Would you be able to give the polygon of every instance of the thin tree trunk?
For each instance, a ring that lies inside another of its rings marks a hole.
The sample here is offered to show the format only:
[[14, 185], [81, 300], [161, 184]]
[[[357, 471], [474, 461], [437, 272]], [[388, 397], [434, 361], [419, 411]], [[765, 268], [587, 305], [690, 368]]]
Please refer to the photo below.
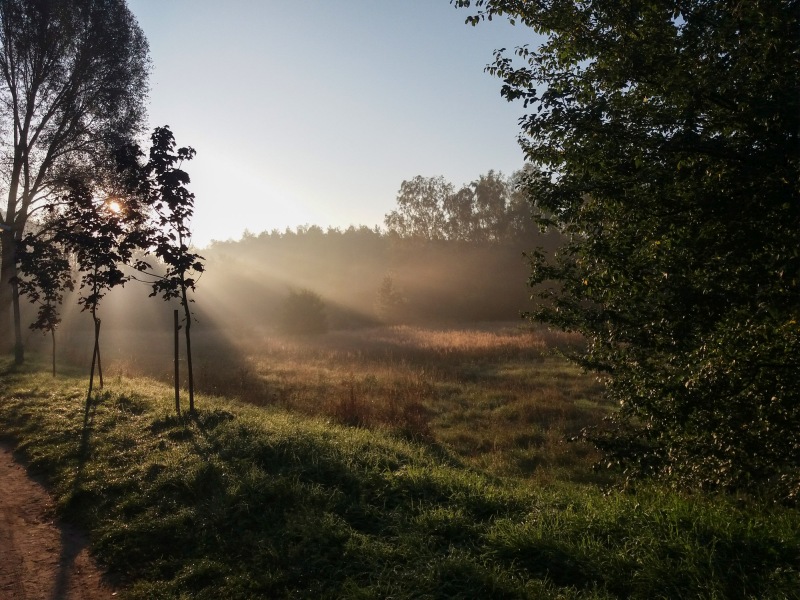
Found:
[[178, 309], [174, 309], [173, 313], [174, 319], [174, 375], [175, 397], [175, 406], [177, 415], [180, 415], [180, 390], [179, 367], [179, 313]]
[[186, 289], [186, 285], [182, 285], [182, 302], [184, 309], [186, 321], [185, 330], [187, 357], [187, 367], [189, 398], [189, 408], [190, 412], [194, 412], [194, 389], [191, 344], [190, 332], [191, 324], [191, 314], [189, 307]]
[[[24, 348], [22, 340], [21, 315], [20, 308], [20, 302], [18, 285], [15, 278], [12, 284], [12, 298], [15, 340], [14, 352], [15, 356], [15, 364], [20, 365], [24, 363]], [[14, 267], [14, 274], [16, 277], [16, 264]]]
[[103, 377], [101, 361], [100, 353], [99, 338], [100, 331], [101, 321], [100, 319], [95, 319], [95, 351], [97, 359], [97, 363], [99, 380], [99, 388], [103, 390]]
[[98, 355], [99, 344], [98, 343], [99, 327], [99, 323], [95, 318], [94, 322], [95, 328], [95, 340], [93, 348], [93, 353], [90, 374], [90, 379], [88, 392], [87, 397], [87, 412], [89, 404], [93, 387], [96, 360]]
[[56, 348], [55, 329], [51, 329], [52, 351], [52, 375], [55, 379], [56, 375]]
[[0, 234], [1, 245], [0, 252], [0, 339], [2, 353], [11, 352], [14, 348], [11, 342], [14, 337], [14, 329], [12, 325], [12, 309], [13, 303], [12, 299], [13, 293], [11, 281], [15, 275], [14, 268], [14, 240], [12, 231], [4, 229]]

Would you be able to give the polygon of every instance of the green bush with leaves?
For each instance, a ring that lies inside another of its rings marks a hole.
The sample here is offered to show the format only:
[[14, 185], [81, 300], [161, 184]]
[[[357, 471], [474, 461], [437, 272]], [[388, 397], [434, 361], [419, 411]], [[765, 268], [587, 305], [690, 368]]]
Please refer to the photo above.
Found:
[[560, 231], [569, 241], [555, 258], [534, 252], [530, 284], [544, 287], [541, 303], [530, 312], [535, 319], [585, 334], [589, 350], [578, 358], [583, 365], [607, 375], [608, 393], [621, 407], [611, 430], [593, 437], [630, 475], [650, 474], [705, 488], [752, 491], [795, 502], [800, 492], [800, 217], [800, 4], [790, 0], [737, 2], [699, 0], [577, 3], [564, 0], [522, 3], [505, 0], [454, 0], [454, 5], [475, 7], [468, 23], [503, 15], [541, 33], [541, 46], [517, 48], [512, 57], [500, 50], [488, 70], [503, 80], [502, 96], [536, 109], [522, 119], [524, 155], [534, 166], [525, 185], [538, 211], [540, 224]]

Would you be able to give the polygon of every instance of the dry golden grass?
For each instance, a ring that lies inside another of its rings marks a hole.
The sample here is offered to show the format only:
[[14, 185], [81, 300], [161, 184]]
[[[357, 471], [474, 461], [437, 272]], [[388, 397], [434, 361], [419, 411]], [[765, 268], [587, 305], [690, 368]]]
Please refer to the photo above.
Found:
[[[198, 391], [236, 397], [256, 405], [275, 405], [304, 414], [323, 416], [347, 425], [382, 429], [438, 445], [464, 463], [499, 475], [532, 478], [544, 482], [556, 480], [598, 480], [591, 466], [599, 457], [592, 448], [582, 443], [566, 441], [585, 427], [599, 423], [611, 408], [600, 401], [602, 385], [566, 361], [558, 352], [581, 345], [578, 336], [510, 324], [490, 324], [475, 327], [447, 328], [400, 326], [333, 332], [320, 336], [292, 337], [254, 331], [237, 333], [233, 342], [202, 330], [195, 335], [195, 374]], [[141, 346], [144, 350], [119, 354], [122, 341], [108, 341], [107, 373], [146, 374], [169, 380], [172, 376], [171, 341], [128, 332], [124, 347]]]

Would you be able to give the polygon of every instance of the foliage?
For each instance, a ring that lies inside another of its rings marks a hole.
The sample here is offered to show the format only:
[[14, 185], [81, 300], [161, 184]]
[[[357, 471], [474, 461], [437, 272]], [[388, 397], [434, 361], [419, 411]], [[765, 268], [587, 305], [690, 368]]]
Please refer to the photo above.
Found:
[[127, 598], [506, 598], [510, 599], [713, 598], [792, 598], [800, 585], [797, 558], [800, 530], [797, 511], [702, 496], [683, 497], [654, 489], [631, 494], [608, 493], [576, 486], [545, 488], [487, 476], [463, 467], [436, 449], [352, 427], [346, 428], [280, 411], [249, 408], [217, 397], [214, 410], [199, 410], [193, 418], [175, 416], [170, 410], [169, 389], [145, 380], [121, 380], [85, 409], [76, 380], [64, 378], [56, 389], [50, 377], [5, 371], [0, 388], [0, 424], [31, 466], [50, 481], [60, 516], [80, 522], [91, 534], [94, 555], [127, 583], [121, 594]]
[[221, 303], [236, 303], [237, 312], [217, 315], [222, 322], [275, 324], [285, 298], [287, 281], [297, 288], [312, 288], [326, 299], [329, 326], [333, 329], [366, 326], [375, 323], [376, 293], [387, 273], [391, 273], [393, 284], [407, 300], [403, 322], [468, 322], [515, 319], [527, 305], [530, 293], [525, 284], [528, 268], [521, 251], [541, 244], [553, 249], [558, 243], [557, 236], [535, 234], [498, 243], [492, 242], [400, 238], [394, 234], [365, 227], [327, 230], [312, 226], [294, 230], [263, 232], [237, 241], [215, 242], [202, 253], [208, 260], [207, 285], [214, 288]]
[[455, 5], [477, 7], [468, 23], [502, 15], [532, 28], [543, 37], [540, 47], [497, 52], [488, 70], [503, 80], [502, 95], [536, 109], [521, 120], [525, 158], [538, 168], [526, 177], [527, 190], [538, 208], [540, 224], [557, 228], [570, 241], [554, 261], [540, 253], [532, 255], [531, 285], [548, 284], [532, 317], [586, 334], [590, 344], [581, 364], [609, 375], [608, 395], [621, 405], [616, 431], [597, 440], [629, 474], [652, 474], [707, 488], [744, 489], [796, 501], [800, 490], [800, 362], [800, 80], [800, 3], [791, 0], [738, 2], [696, 0], [576, 3], [564, 0], [524, 3], [502, 0], [454, 0]]
[[[0, 191], [6, 195], [5, 210], [0, 211], [2, 225], [2, 270], [0, 280], [7, 283], [16, 277], [16, 246], [28, 231], [31, 216], [45, 207], [57, 207], [70, 196], [64, 193], [73, 179], [98, 182], [110, 173], [112, 164], [109, 159], [113, 148], [137, 134], [144, 115], [144, 98], [147, 92], [148, 53], [146, 40], [123, 0], [37, 0], [4, 0], [0, 5], [0, 103], [3, 107], [0, 139], [6, 158], [0, 168]], [[19, 309], [17, 291], [4, 283], [0, 287], [0, 339], [11, 340], [8, 315], [12, 304]], [[17, 362], [23, 359], [19, 311], [14, 310]]]
[[[135, 199], [97, 198], [94, 191], [84, 180], [71, 180], [68, 185], [69, 191], [64, 202], [70, 208], [56, 220], [52, 251], [57, 253], [59, 248], [65, 254], [73, 255], [80, 277], [80, 295], [78, 301], [84, 311], [90, 312], [94, 323], [94, 352], [89, 385], [89, 395], [92, 390], [96, 359], [98, 367], [101, 388], [103, 384], [99, 339], [101, 322], [98, 316], [99, 303], [109, 290], [117, 286], [122, 286], [131, 278], [122, 271], [123, 265], [131, 261], [135, 251], [141, 247], [147, 237], [146, 231], [142, 228], [143, 218]], [[54, 263], [38, 265], [38, 269], [45, 270], [69, 266], [62, 259]]]
[[408, 181], [403, 181], [397, 199], [397, 208], [386, 215], [385, 222], [389, 232], [402, 238], [416, 238], [424, 240], [446, 240], [483, 243], [498, 243], [520, 239], [529, 235], [533, 229], [532, 215], [523, 195], [516, 191], [519, 179], [526, 170], [521, 171], [508, 179], [501, 173], [491, 171], [457, 190], [442, 177], [427, 177], [417, 176]]
[[30, 328], [45, 333], [54, 333], [61, 321], [60, 308], [65, 292], [74, 290], [70, 261], [63, 248], [52, 234], [47, 237], [40, 233], [36, 235], [29, 232], [17, 245], [18, 276], [17, 280], [20, 294], [25, 295], [31, 302], [39, 305], [35, 321], [30, 324]]
[[[27, 296], [31, 303], [38, 304], [37, 314], [34, 322], [29, 325], [31, 329], [49, 333], [52, 341], [52, 374], [56, 376], [56, 353], [55, 332], [61, 322], [60, 308], [65, 293], [74, 289], [70, 261], [52, 231], [40, 232], [36, 235], [29, 233], [18, 242], [16, 255], [18, 274], [12, 281], [18, 285], [18, 294]], [[46, 224], [42, 229], [49, 230]]]
[[189, 176], [181, 167], [182, 163], [194, 158], [195, 150], [190, 147], [177, 148], [173, 134], [168, 127], [158, 127], [153, 131], [150, 159], [144, 168], [150, 183], [148, 191], [148, 206], [155, 211], [155, 227], [151, 250], [167, 267], [166, 273], [153, 282], [153, 295], [160, 294], [166, 300], [179, 298], [188, 312], [185, 298], [188, 289], [194, 291], [197, 278], [204, 270], [203, 257], [189, 249], [191, 233], [189, 225], [194, 210], [194, 196], [185, 186], [191, 182]]
[[328, 329], [328, 324], [325, 304], [320, 295], [308, 289], [290, 290], [289, 294], [284, 301], [282, 308], [279, 322], [281, 331], [292, 334], [318, 334], [325, 333]]

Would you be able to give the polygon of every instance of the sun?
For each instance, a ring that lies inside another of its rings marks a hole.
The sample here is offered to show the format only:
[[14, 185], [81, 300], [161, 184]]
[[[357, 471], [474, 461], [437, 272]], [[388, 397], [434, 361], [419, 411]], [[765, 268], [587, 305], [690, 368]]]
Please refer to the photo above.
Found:
[[110, 200], [106, 202], [107, 209], [118, 216], [122, 211], [122, 207], [118, 201], [114, 200]]

